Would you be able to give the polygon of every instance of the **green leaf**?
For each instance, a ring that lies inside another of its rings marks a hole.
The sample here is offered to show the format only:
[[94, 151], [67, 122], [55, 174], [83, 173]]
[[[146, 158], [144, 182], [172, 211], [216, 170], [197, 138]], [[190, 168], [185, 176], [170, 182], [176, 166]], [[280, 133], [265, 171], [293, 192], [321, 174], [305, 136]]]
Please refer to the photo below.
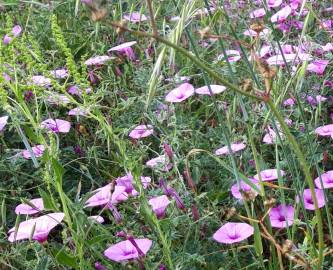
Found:
[[48, 268], [49, 262], [49, 258], [46, 256], [45, 256], [41, 258], [36, 266], [35, 270], [47, 270]]
[[56, 248], [52, 248], [52, 253], [55, 258], [60, 265], [71, 267], [75, 269], [78, 269], [78, 263], [75, 257], [68, 254], [65, 250]]
[[53, 210], [57, 211], [57, 207], [54, 205], [52, 200], [51, 199], [51, 195], [43, 190], [41, 189], [39, 189], [39, 193], [43, 200], [43, 202], [45, 209], [52, 210]]

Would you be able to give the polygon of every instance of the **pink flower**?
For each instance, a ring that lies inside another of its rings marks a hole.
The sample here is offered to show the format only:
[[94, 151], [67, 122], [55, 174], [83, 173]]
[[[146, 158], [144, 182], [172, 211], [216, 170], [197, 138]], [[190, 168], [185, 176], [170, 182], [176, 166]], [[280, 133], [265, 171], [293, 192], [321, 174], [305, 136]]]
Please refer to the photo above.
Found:
[[[329, 171], [328, 171], [322, 174], [314, 180], [315, 184], [318, 189], [326, 189], [333, 188], [333, 170]], [[322, 180], [322, 185], [321, 183]]]
[[167, 196], [166, 195], [162, 195], [162, 196], [155, 197], [149, 200], [149, 204], [151, 205], [153, 210], [158, 218], [160, 219], [164, 217], [166, 213], [166, 209], [169, 204], [171, 203]]
[[130, 14], [125, 14], [123, 17], [123, 19], [134, 23], [138, 23], [140, 22], [147, 21], [148, 18], [143, 14], [141, 14], [138, 12], [133, 12], [129, 15]]
[[269, 213], [270, 220], [272, 227], [277, 228], [285, 228], [291, 226], [294, 222], [294, 206], [280, 205], [279, 206], [272, 208]]
[[[81, 96], [82, 94], [82, 90], [78, 87], [74, 85], [70, 86], [67, 90], [67, 91], [69, 94], [74, 95]], [[88, 94], [92, 92], [92, 89], [90, 88], [86, 88], [86, 91], [85, 89], [86, 94]]]
[[[226, 50], [226, 53], [228, 57], [228, 62], [232, 63], [237, 62], [241, 59], [241, 56], [239, 51], [235, 50]], [[218, 56], [217, 60], [220, 61], [224, 60], [224, 54], [222, 54]]]
[[[33, 153], [35, 157], [41, 157], [43, 154], [45, 150], [45, 147], [42, 145], [37, 145], [31, 148]], [[29, 151], [28, 150], [24, 150], [23, 149], [22, 154], [25, 159], [30, 159], [31, 157], [31, 155]]]
[[118, 262], [124, 261], [132, 259], [136, 259], [140, 257], [139, 253], [138, 248], [140, 249], [140, 253], [142, 252], [144, 256], [147, 252], [148, 252], [152, 244], [152, 241], [148, 239], [134, 239], [135, 242], [137, 246], [133, 245], [131, 241], [129, 240], [122, 241], [118, 243], [113, 245], [104, 251], [104, 255], [109, 259]]
[[[134, 189], [133, 182], [134, 181], [133, 177], [131, 173], [128, 173], [127, 175], [120, 177], [116, 179], [116, 186], [121, 186], [125, 188], [125, 191], [128, 195], [133, 196], [137, 196], [139, 193]], [[141, 176], [140, 179], [143, 186], [143, 188], [147, 188], [151, 181], [151, 178], [149, 177]]]
[[283, 105], [286, 106], [294, 106], [295, 104], [295, 100], [293, 98], [289, 98], [285, 100], [284, 99]]
[[216, 242], [227, 244], [231, 244], [239, 242], [244, 240], [251, 236], [254, 232], [254, 228], [250, 225], [246, 223], [227, 222], [218, 230], [214, 233], [213, 238]]
[[15, 208], [15, 213], [18, 215], [22, 214], [23, 215], [30, 215], [35, 214], [40, 212], [45, 209], [44, 208], [43, 199], [41, 198], [37, 198], [29, 201], [30, 205], [28, 204], [23, 203], [19, 205]]
[[57, 70], [53, 70], [49, 73], [51, 73], [53, 77], [60, 79], [67, 78], [69, 74], [68, 75], [68, 70], [66, 69], [55, 69]]
[[25, 239], [29, 239], [32, 235], [32, 239], [42, 243], [46, 241], [49, 233], [52, 229], [62, 222], [64, 217], [64, 213], [53, 213], [45, 215], [36, 218], [21, 222], [18, 227], [17, 232], [15, 227], [9, 230], [9, 234], [8, 241], [12, 242]]
[[9, 36], [11, 35], [6, 34], [3, 39], [3, 43], [6, 45], [7, 45], [12, 41], [12, 37]]
[[103, 217], [101, 216], [89, 216], [88, 219], [94, 221], [99, 222], [97, 223], [103, 224], [105, 221]]
[[325, 44], [323, 47], [322, 45], [322, 50], [325, 52], [333, 51], [333, 43], [329, 43]]
[[40, 75], [35, 75], [37, 76], [33, 76], [32, 79], [33, 84], [43, 87], [47, 87], [51, 85], [51, 79], [48, 78], [44, 76]]
[[[264, 135], [263, 140], [263, 142], [266, 144], [273, 144], [277, 142], [278, 136], [276, 132], [272, 129], [269, 127], [267, 128], [268, 132]], [[281, 139], [285, 137], [284, 136], [282, 132], [279, 132], [279, 134], [281, 138]]]
[[[240, 188], [239, 188], [237, 183], [233, 184], [231, 188], [231, 192], [234, 198], [241, 200], [243, 199], [243, 197], [242, 193], [247, 193], [252, 192], [256, 197], [258, 193], [249, 185], [244, 182], [245, 181], [240, 181]], [[250, 179], [251, 182], [255, 184], [258, 188], [259, 190], [259, 185], [257, 180], [253, 179]]]
[[87, 66], [89, 66], [102, 65], [106, 63], [108, 61], [113, 59], [111, 57], [106, 55], [101, 55], [103, 56], [97, 56], [90, 58], [83, 63]]
[[86, 116], [88, 111], [86, 109], [79, 107], [75, 107], [77, 108], [71, 109], [68, 113], [68, 115], [73, 116]]
[[7, 124], [8, 120], [8, 116], [3, 116], [1, 117], [0, 118], [0, 133], [2, 131]]
[[[310, 189], [305, 189], [303, 192], [302, 196], [302, 200], [304, 204], [305, 209], [310, 210], [315, 210], [314, 201], [312, 200], [311, 191]], [[322, 208], [325, 204], [325, 198], [324, 191], [321, 189], [315, 189], [315, 194], [318, 204], [318, 208]], [[297, 196], [296, 201], [299, 202], [299, 198]]]
[[[278, 170], [276, 169], [268, 169], [260, 172], [261, 180], [264, 181], [273, 181], [278, 179]], [[282, 170], [279, 171], [281, 177], [285, 175], [285, 172]], [[257, 173], [253, 178], [258, 181], [259, 181], [259, 176]]]
[[194, 88], [191, 84], [187, 83], [184, 83], [172, 90], [166, 95], [165, 100], [168, 102], [177, 103], [181, 102], [185, 100], [194, 94]]
[[68, 133], [69, 131], [71, 126], [70, 122], [64, 120], [58, 119], [52, 120], [54, 119], [48, 119], [46, 120], [45, 120], [41, 123], [41, 127], [49, 130], [53, 132], [54, 133]]
[[[254, 37], [258, 36], [258, 33], [255, 31], [251, 29], [248, 29], [244, 31], [243, 34], [244, 35]], [[264, 28], [259, 34], [259, 37], [263, 38], [271, 31], [267, 28]]]
[[[226, 87], [221, 85], [210, 85], [210, 87], [212, 94], [218, 94], [223, 92], [224, 90], [225, 92]], [[209, 90], [208, 86], [205, 86], [195, 89], [195, 93], [201, 95], [211, 95], [211, 94]]]
[[250, 18], [260, 18], [265, 16], [266, 12], [264, 8], [259, 8], [261, 9], [257, 9], [251, 12], [250, 13]]
[[276, 65], [278, 66], [285, 65], [285, 62], [287, 63], [296, 61], [297, 59], [296, 57], [297, 55], [293, 53], [289, 53], [291, 54], [284, 54], [285, 61], [284, 60], [282, 55], [276, 55], [269, 57], [266, 61], [268, 65]]
[[[242, 143], [234, 143], [230, 145], [232, 153], [234, 153], [242, 150], [246, 148], [246, 144]], [[228, 147], [229, 146], [225, 146], [221, 148], [220, 148], [215, 151], [215, 155], [225, 155], [230, 154]]]
[[323, 75], [326, 68], [329, 62], [329, 60], [315, 60], [307, 66], [307, 71], [318, 74], [319, 75]]
[[111, 184], [109, 184], [96, 190], [95, 191], [96, 193], [89, 198], [85, 203], [85, 207], [105, 206], [105, 205], [109, 203], [116, 204], [122, 201], [128, 200], [128, 196], [125, 191], [125, 187], [121, 186], [115, 186], [113, 193], [111, 195]]
[[315, 129], [315, 133], [321, 136], [329, 136], [333, 138], [333, 124], [328, 124], [330, 125], [325, 125], [317, 128]]
[[108, 52], [110, 52], [115, 51], [125, 55], [131, 60], [134, 61], [136, 58], [135, 54], [131, 46], [135, 45], [138, 42], [134, 41], [130, 41], [132, 42], [126, 42], [117, 46], [114, 47], [108, 50]]
[[172, 168], [172, 164], [170, 163], [169, 162], [168, 157], [165, 155], [161, 155], [146, 162], [146, 166], [150, 168], [161, 168], [162, 171], [168, 171]]
[[152, 125], [140, 125], [136, 127], [129, 133], [129, 137], [133, 138], [134, 139], [140, 139], [146, 137], [147, 137], [153, 134], [154, 130]]
[[12, 31], [11, 31], [14, 37], [18, 37], [22, 31], [22, 29], [20, 25], [15, 25], [12, 29]]
[[53, 93], [48, 96], [47, 100], [50, 104], [59, 106], [60, 105], [66, 105], [71, 102], [70, 101], [70, 100], [66, 95], [62, 94]]
[[277, 22], [281, 22], [285, 21], [290, 14], [291, 14], [292, 10], [290, 6], [288, 5], [284, 7], [276, 13], [271, 17], [271, 22], [273, 23]]
[[270, 8], [274, 8], [278, 7], [282, 4], [282, 0], [266, 0], [267, 4], [268, 7]]

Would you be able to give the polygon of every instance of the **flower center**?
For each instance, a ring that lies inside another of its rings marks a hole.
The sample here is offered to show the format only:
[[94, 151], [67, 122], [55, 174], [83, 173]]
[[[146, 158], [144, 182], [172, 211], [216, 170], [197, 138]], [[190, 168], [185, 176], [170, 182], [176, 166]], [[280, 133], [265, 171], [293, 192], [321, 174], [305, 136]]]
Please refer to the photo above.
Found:
[[287, 220], [286, 219], [285, 216], [279, 216], [278, 220], [279, 222], [283, 222]]
[[314, 204], [313, 200], [311, 199], [313, 198], [307, 198], [306, 201], [306, 203], [310, 204]]
[[175, 96], [179, 99], [185, 98], [184, 97], [185, 95], [183, 93], [179, 93]]
[[236, 233], [229, 235], [229, 238], [233, 240], [237, 239], [238, 237], [239, 239], [239, 235]]

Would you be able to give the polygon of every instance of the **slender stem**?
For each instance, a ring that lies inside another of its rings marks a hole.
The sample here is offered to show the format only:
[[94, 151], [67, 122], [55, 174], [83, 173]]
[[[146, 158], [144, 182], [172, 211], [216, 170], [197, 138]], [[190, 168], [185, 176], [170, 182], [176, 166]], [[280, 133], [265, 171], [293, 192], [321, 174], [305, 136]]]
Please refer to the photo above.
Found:
[[155, 18], [152, 6], [152, 1], [150, 0], [146, 0], [148, 8], [148, 9], [150, 16], [151, 24], [153, 32], [153, 35], [155, 36], [159, 35], [158, 34]]

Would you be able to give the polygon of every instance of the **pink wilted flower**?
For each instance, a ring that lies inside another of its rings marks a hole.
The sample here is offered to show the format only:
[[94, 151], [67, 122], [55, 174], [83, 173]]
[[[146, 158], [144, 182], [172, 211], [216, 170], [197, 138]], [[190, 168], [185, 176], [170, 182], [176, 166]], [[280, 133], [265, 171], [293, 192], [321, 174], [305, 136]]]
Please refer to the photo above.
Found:
[[165, 155], [161, 155], [146, 162], [146, 166], [150, 168], [161, 168], [162, 171], [168, 171], [172, 168], [172, 164], [170, 163], [169, 162], [168, 157]]
[[135, 11], [130, 14], [125, 14], [123, 17], [123, 19], [134, 23], [138, 23], [140, 22], [147, 21], [148, 18], [143, 14], [139, 14], [141, 13]]
[[33, 84], [43, 87], [47, 87], [51, 85], [51, 79], [48, 78], [44, 76], [40, 75], [35, 75], [37, 76], [32, 76], [32, 80]]
[[287, 5], [284, 7], [276, 13], [271, 17], [271, 22], [273, 23], [277, 22], [281, 22], [285, 21], [290, 14], [291, 14], [292, 10], [290, 6], [288, 5]]
[[46, 241], [49, 233], [52, 229], [62, 222], [64, 217], [64, 213], [53, 213], [45, 215], [36, 218], [21, 222], [18, 227], [17, 232], [15, 227], [9, 230], [9, 234], [8, 241], [12, 242], [20, 240], [29, 239], [32, 235], [32, 239], [42, 243]]
[[85, 207], [105, 206], [109, 203], [116, 204], [120, 202], [124, 201], [128, 199], [128, 195], [125, 191], [126, 188], [123, 186], [115, 186], [113, 193], [111, 193], [111, 184], [109, 184], [96, 190], [95, 191], [96, 193], [89, 198], [85, 203]]
[[151, 205], [154, 212], [159, 219], [164, 218], [166, 213], [166, 209], [169, 204], [171, 203], [167, 196], [166, 195], [162, 195], [162, 196], [155, 197], [149, 200], [149, 204]]
[[[134, 189], [133, 182], [134, 181], [133, 177], [131, 173], [128, 173], [127, 175], [120, 177], [116, 179], [116, 187], [119, 186], [124, 187], [127, 194], [133, 196], [137, 196], [139, 193]], [[149, 177], [141, 176], [140, 179], [143, 186], [143, 188], [147, 188], [151, 181], [151, 178]]]
[[269, 213], [270, 220], [272, 227], [277, 228], [285, 228], [291, 226], [294, 222], [294, 207], [290, 205], [280, 205], [271, 209]]
[[104, 255], [109, 259], [114, 261], [119, 262], [125, 261], [133, 259], [137, 259], [142, 256], [146, 255], [146, 254], [149, 250], [151, 248], [152, 242], [150, 239], [144, 239], [133, 239], [135, 242], [136, 246], [129, 240], [122, 241], [118, 243], [113, 245], [104, 251]]
[[[246, 148], [246, 144], [242, 143], [234, 143], [230, 145], [230, 146], [232, 153], [234, 153], [242, 150]], [[216, 155], [225, 155], [230, 154], [228, 147], [229, 146], [224, 146], [224, 147], [217, 149], [215, 152]]]
[[[78, 87], [74, 85], [73, 85], [71, 86], [67, 89], [67, 92], [72, 95], [81, 96], [83, 92], [82, 89], [81, 89]], [[86, 88], [85, 91], [86, 94], [88, 94], [92, 92], [92, 89], [90, 88]]]
[[[333, 188], [333, 170], [329, 171], [328, 171], [322, 174], [314, 180], [315, 184], [318, 189], [326, 189]], [[322, 185], [321, 183], [322, 180]]]
[[[221, 85], [210, 85], [210, 87], [212, 94], [217, 94], [221, 93], [225, 91], [226, 87]], [[205, 86], [195, 89], [195, 93], [201, 95], [211, 95], [210, 91], [208, 86]]]
[[[41, 157], [43, 154], [45, 150], [45, 147], [42, 145], [37, 145], [31, 148], [33, 153], [35, 156], [36, 157]], [[28, 150], [24, 150], [23, 149], [22, 154], [25, 159], [30, 159], [31, 157], [31, 155], [29, 151]]]
[[126, 55], [130, 60], [134, 61], [136, 58], [135, 54], [132, 48], [131, 47], [137, 43], [136, 41], [132, 41], [130, 42], [126, 42], [117, 46], [114, 47], [108, 50], [108, 52], [112, 52], [115, 51], [123, 55]]
[[[247, 195], [251, 195], [247, 197], [249, 197], [253, 198], [257, 196], [258, 193], [249, 185], [244, 182], [245, 181], [240, 181], [240, 189], [237, 183], [233, 184], [231, 188], [231, 192], [234, 198], [241, 200], [243, 199], [243, 194], [245, 194], [245, 198]], [[257, 180], [253, 179], [251, 179], [249, 180], [258, 187], [259, 190], [259, 185]]]
[[68, 70], [64, 68], [59, 69], [53, 70], [50, 72], [54, 78], [60, 79], [67, 78], [69, 74], [68, 75]]
[[[281, 177], [285, 175], [285, 172], [282, 170], [278, 171], [277, 169], [267, 169], [260, 172], [261, 180], [264, 181], [273, 181], [278, 179], [278, 175], [279, 173]], [[259, 176], [257, 173], [253, 178], [258, 181], [259, 181]]]
[[95, 215], [97, 216], [89, 216], [88, 219], [99, 223], [102, 224], [105, 222], [104, 218], [101, 216], [99, 216]]
[[16, 37], [19, 36], [22, 31], [22, 29], [20, 25], [15, 25], [12, 29], [11, 34], [6, 34], [3, 39], [3, 43], [6, 45], [10, 43], [12, 41], [12, 37]]
[[0, 118], [0, 133], [2, 131], [7, 124], [8, 120], [8, 116], [3, 116], [1, 117]]
[[45, 209], [44, 208], [43, 199], [41, 198], [37, 198], [29, 201], [29, 204], [23, 203], [19, 205], [15, 208], [15, 213], [18, 215], [22, 214], [23, 215], [32, 215], [40, 212]]
[[331, 124], [327, 125], [321, 126], [315, 129], [315, 133], [321, 136], [331, 136], [329, 137], [333, 138], [333, 124]]
[[[226, 53], [228, 57], [227, 61], [231, 63], [238, 62], [241, 58], [241, 56], [239, 51], [237, 50], [226, 50]], [[225, 54], [222, 54], [218, 56], [217, 60], [220, 61], [225, 60], [224, 55]]]
[[[273, 144], [277, 142], [278, 136], [276, 132], [274, 130], [269, 127], [267, 128], [268, 132], [264, 135], [263, 140], [263, 142], [266, 144]], [[279, 132], [279, 134], [281, 138], [281, 140], [284, 136], [282, 132]]]
[[264, 8], [259, 8], [261, 9], [252, 10], [254, 11], [250, 12], [250, 18], [260, 18], [265, 16], [266, 12]]
[[213, 238], [216, 241], [220, 243], [229, 244], [237, 243], [242, 241], [253, 235], [254, 232], [254, 228], [250, 225], [246, 223], [227, 222], [219, 229], [214, 233]]
[[[305, 209], [310, 210], [315, 210], [314, 202], [312, 198], [311, 191], [310, 189], [304, 189], [301, 200], [303, 201]], [[322, 208], [325, 204], [325, 198], [324, 191], [321, 189], [315, 189], [315, 194], [318, 204], [318, 208]], [[297, 196], [296, 201], [299, 202], [299, 197], [298, 198]]]
[[185, 209], [185, 205], [183, 201], [180, 197], [176, 190], [172, 188], [167, 186], [167, 185], [163, 179], [160, 179], [160, 186], [162, 189], [165, 195], [169, 196], [167, 197], [172, 197], [175, 201], [178, 208], [182, 210]]
[[153, 134], [154, 130], [152, 125], [140, 125], [136, 127], [129, 133], [129, 137], [133, 138], [134, 139], [140, 139], [146, 137], [147, 137]]
[[68, 113], [68, 115], [73, 116], [86, 116], [88, 112], [88, 110], [84, 108], [80, 107], [78, 107], [71, 109]]
[[185, 100], [194, 94], [194, 88], [191, 84], [187, 83], [184, 83], [172, 90], [166, 95], [165, 100], [168, 102], [177, 103], [181, 102]]
[[274, 8], [278, 7], [282, 4], [282, 0], [266, 0], [267, 4], [268, 7], [270, 8]]
[[319, 75], [323, 75], [326, 68], [329, 62], [329, 60], [315, 60], [307, 66], [307, 71], [318, 74]]
[[48, 120], [44, 120], [41, 124], [41, 127], [49, 130], [53, 132], [54, 133], [68, 133], [70, 129], [71, 125], [70, 122], [64, 120], [58, 119], [46, 119]]
[[103, 56], [98, 56], [92, 57], [85, 61], [84, 63], [86, 66], [90, 66], [101, 65], [105, 64], [108, 61], [113, 59], [111, 57], [106, 55], [101, 55]]

